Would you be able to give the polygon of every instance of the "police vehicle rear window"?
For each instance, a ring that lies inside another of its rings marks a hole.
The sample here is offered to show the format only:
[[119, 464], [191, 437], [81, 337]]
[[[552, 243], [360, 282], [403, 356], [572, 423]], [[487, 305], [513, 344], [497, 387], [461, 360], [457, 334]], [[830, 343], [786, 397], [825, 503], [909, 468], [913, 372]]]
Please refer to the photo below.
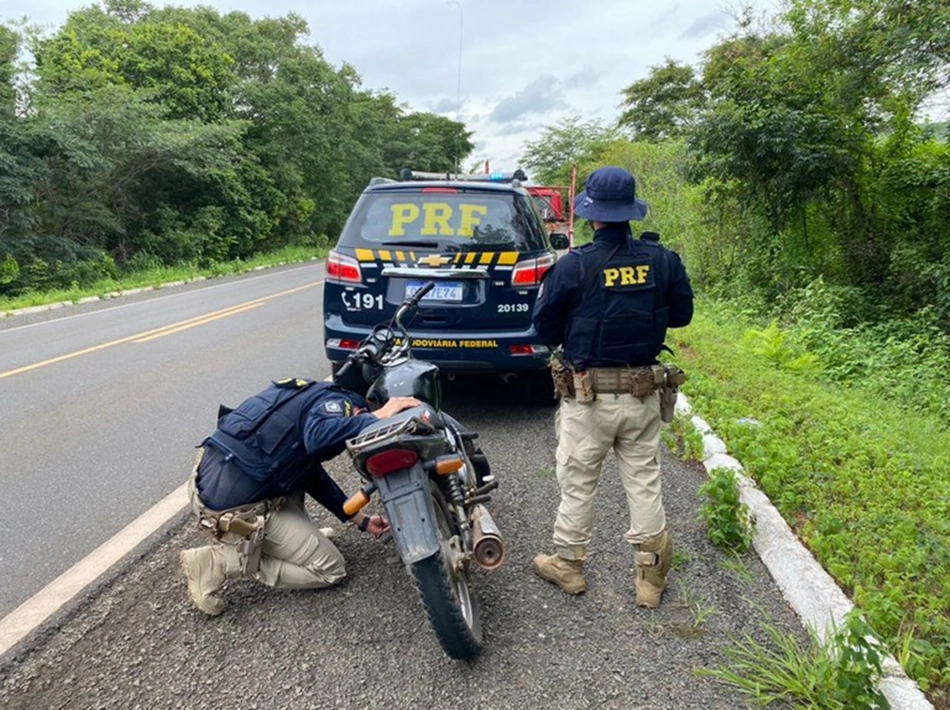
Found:
[[401, 246], [438, 249], [455, 248], [463, 250], [491, 250], [503, 248], [534, 252], [545, 247], [543, 233], [528, 200], [516, 199], [515, 195], [472, 191], [446, 191], [442, 188], [422, 188], [418, 191], [403, 190], [386, 193], [369, 193], [362, 195], [345, 227], [339, 243], [349, 246]]

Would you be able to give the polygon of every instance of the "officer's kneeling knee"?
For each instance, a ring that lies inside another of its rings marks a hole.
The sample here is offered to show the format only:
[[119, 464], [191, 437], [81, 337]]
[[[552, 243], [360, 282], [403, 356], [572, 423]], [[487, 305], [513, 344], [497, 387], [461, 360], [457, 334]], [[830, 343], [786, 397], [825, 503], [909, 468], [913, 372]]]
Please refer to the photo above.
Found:
[[319, 580], [321, 586], [332, 586], [338, 584], [344, 580], [346, 576], [345, 562], [342, 559], [330, 565], [311, 565], [307, 567], [308, 571]]

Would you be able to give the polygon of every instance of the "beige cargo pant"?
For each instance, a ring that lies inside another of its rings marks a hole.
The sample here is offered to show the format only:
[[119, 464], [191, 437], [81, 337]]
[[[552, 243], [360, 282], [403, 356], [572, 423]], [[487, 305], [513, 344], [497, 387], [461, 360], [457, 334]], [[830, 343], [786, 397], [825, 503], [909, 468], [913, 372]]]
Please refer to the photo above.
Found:
[[[254, 578], [266, 585], [281, 589], [323, 588], [339, 583], [346, 575], [345, 562], [341, 553], [310, 519], [304, 508], [303, 492], [299, 496], [286, 499], [281, 509], [269, 515], [266, 522], [259, 569]], [[194, 475], [189, 481], [188, 491], [193, 511], [197, 514], [205, 507], [198, 496]], [[231, 533], [224, 533], [220, 544], [238, 545], [242, 539]]]
[[628, 394], [599, 394], [593, 402], [579, 403], [573, 399], [563, 399], [556, 415], [555, 424], [557, 439], [557, 475], [561, 498], [555, 523], [553, 539], [558, 555], [567, 559], [584, 559], [592, 534], [592, 521], [596, 495], [601, 477], [603, 461], [612, 447], [616, 456], [629, 510], [629, 527], [623, 538], [631, 544], [642, 543], [666, 529], [666, 518], [662, 500], [659, 454], [660, 420], [659, 395], [654, 393], [641, 399]]

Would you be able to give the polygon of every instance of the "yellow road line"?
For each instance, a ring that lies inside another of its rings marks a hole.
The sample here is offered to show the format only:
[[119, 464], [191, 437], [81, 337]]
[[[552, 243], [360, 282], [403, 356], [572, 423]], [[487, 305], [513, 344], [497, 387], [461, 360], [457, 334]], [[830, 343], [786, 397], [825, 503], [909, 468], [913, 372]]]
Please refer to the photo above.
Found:
[[223, 318], [250, 310], [257, 307], [264, 305], [265, 301], [260, 301], [238, 308], [233, 309], [225, 313], [203, 318], [194, 322], [186, 323], [165, 329], [160, 332], [133, 340], [134, 343], [144, 343], [162, 337], [214, 321]]
[[300, 291], [323, 283], [323, 279], [316, 282], [284, 291], [206, 314], [188, 319], [147, 331], [86, 348], [4, 372], [0, 372], [0, 379], [29, 371], [128, 342], [144, 342], [225, 317], [243, 312], [264, 304], [273, 299]]

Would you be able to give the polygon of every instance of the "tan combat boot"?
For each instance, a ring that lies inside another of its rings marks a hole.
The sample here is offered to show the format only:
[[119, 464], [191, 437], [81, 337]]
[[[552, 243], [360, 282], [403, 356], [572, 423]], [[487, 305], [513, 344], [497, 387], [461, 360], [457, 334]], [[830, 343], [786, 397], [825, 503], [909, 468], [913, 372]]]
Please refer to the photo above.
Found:
[[668, 531], [663, 531], [658, 535], [651, 538], [643, 543], [634, 545], [635, 550], [634, 555], [637, 575], [636, 580], [636, 601], [638, 605], [650, 608], [655, 608], [659, 606], [662, 594], [666, 586], [666, 577], [672, 561], [672, 537]]
[[186, 550], [180, 553], [181, 566], [187, 580], [190, 598], [198, 609], [208, 615], [217, 616], [224, 610], [225, 602], [215, 594], [220, 590], [228, 578], [240, 576], [242, 569], [239, 551], [234, 547], [229, 545], [215, 545]]
[[570, 560], [553, 553], [553, 555], [539, 555], [534, 558], [533, 569], [539, 577], [556, 585], [567, 594], [576, 595], [586, 591], [586, 584], [583, 574], [583, 560]]

